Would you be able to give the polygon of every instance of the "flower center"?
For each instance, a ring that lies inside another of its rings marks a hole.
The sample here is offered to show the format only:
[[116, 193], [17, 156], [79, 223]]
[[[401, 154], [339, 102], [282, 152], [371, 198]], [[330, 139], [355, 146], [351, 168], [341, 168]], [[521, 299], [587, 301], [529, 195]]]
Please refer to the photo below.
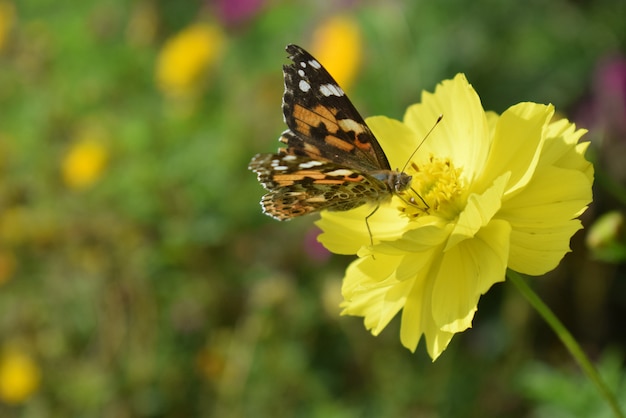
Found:
[[412, 162], [408, 174], [412, 175], [411, 187], [408, 192], [411, 196], [403, 211], [408, 217], [417, 217], [421, 215], [434, 213], [449, 220], [455, 218], [462, 209], [461, 195], [463, 190], [462, 168], [455, 168], [449, 158], [442, 159], [431, 156], [427, 163], [419, 166]]

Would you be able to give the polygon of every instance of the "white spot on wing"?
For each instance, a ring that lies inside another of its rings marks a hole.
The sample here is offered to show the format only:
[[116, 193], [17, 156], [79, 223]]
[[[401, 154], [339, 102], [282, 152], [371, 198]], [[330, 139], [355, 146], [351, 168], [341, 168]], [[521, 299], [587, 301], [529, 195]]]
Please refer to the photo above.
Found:
[[332, 95], [335, 96], [340, 97], [344, 95], [344, 93], [342, 89], [338, 86], [333, 84], [325, 84], [320, 86], [319, 90], [324, 96], [328, 97]]
[[339, 120], [338, 121], [338, 125], [345, 131], [352, 131], [356, 133], [357, 134], [365, 132], [365, 129], [363, 125], [351, 119], [341, 119]]
[[308, 83], [304, 80], [300, 80], [299, 84], [299, 88], [302, 92], [306, 92], [305, 93], [309, 91], [311, 87], [309, 83]]
[[315, 60], [311, 60], [310, 59], [309, 64], [316, 69], [320, 69], [321, 68], [321, 64], [317, 61]]
[[300, 66], [303, 68], [307, 68], [306, 67], [307, 64], [305, 62], [300, 62]]
[[298, 74], [300, 77], [304, 77], [305, 75], [305, 74], [304, 70], [300, 69], [299, 71], [298, 69]]
[[338, 169], [333, 171], [327, 172], [324, 174], [331, 176], [348, 176], [353, 174], [354, 172], [350, 170], [346, 169]]
[[323, 163], [321, 162], [312, 160], [304, 163], [299, 164], [299, 168], [303, 169], [307, 169], [323, 165]]

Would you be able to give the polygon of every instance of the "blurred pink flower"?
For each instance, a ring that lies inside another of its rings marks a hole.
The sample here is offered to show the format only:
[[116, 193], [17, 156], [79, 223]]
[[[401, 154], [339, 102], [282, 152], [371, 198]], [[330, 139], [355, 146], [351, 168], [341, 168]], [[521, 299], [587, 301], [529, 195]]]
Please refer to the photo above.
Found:
[[325, 262], [329, 259], [331, 255], [330, 251], [325, 248], [317, 239], [318, 235], [322, 232], [318, 227], [313, 227], [307, 231], [304, 240], [304, 251], [312, 261], [317, 262]]
[[626, 167], [623, 162], [626, 157], [626, 57], [620, 55], [606, 56], [599, 61], [593, 75], [592, 88], [588, 100], [581, 104], [576, 111], [576, 119], [579, 124], [592, 130], [596, 135], [594, 142], [598, 149], [604, 167], [611, 177], [621, 182], [626, 181]]
[[215, 3], [217, 10], [217, 12], [222, 22], [226, 25], [236, 25], [250, 19], [259, 12], [264, 4], [264, 0], [217, 0]]
[[596, 107], [596, 117], [598, 121], [607, 131], [626, 140], [626, 59], [622, 56], [618, 56], [605, 59], [601, 61], [596, 71], [594, 82], [594, 99]]

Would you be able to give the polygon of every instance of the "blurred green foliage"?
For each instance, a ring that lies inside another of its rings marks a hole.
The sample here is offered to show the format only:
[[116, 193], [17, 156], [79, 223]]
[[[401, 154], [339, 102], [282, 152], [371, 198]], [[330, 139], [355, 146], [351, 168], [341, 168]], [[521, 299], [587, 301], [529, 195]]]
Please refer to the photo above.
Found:
[[[519, 384], [524, 393], [535, 402], [532, 415], [538, 418], [545, 417], [555, 418], [582, 417], [610, 417], [614, 416], [608, 405], [598, 398], [596, 389], [590, 382], [571, 370], [556, 370], [545, 365], [531, 362], [521, 369]], [[623, 357], [608, 349], [598, 362], [598, 368], [604, 379], [613, 391], [618, 394], [623, 394], [626, 390], [626, 379], [621, 370], [623, 363]], [[622, 411], [626, 406], [626, 398], [622, 397], [621, 402]]]
[[[39, 388], [20, 403], [0, 405], [1, 416], [48, 417], [87, 416], [144, 417], [237, 416], [312, 416], [329, 417], [408, 416], [444, 417], [527, 416], [544, 399], [519, 388], [519, 371], [535, 360], [557, 369], [572, 364], [562, 347], [507, 284], [498, 286], [482, 299], [473, 329], [457, 337], [443, 356], [433, 365], [421, 347], [413, 355], [399, 345], [397, 323], [376, 339], [363, 329], [360, 319], [339, 317], [340, 281], [349, 258], [317, 256], [310, 239], [313, 217], [280, 224], [262, 215], [257, 202], [263, 192], [246, 165], [254, 153], [272, 151], [283, 127], [280, 106], [286, 43], [309, 44], [312, 30], [328, 15], [345, 12], [361, 25], [365, 42], [361, 71], [349, 95], [364, 115], [383, 114], [400, 119], [406, 106], [419, 100], [420, 92], [462, 71], [480, 94], [485, 108], [500, 111], [519, 101], [551, 102], [570, 117], [593, 92], [594, 69], [604, 57], [625, 53], [626, 1], [592, 1], [514, 2], [448, 0], [440, 2], [254, 2], [259, 7], [244, 18], [228, 17], [220, 1], [91, 1], [7, 0], [16, 13], [0, 55], [0, 343], [31, 355], [41, 372]], [[623, 352], [626, 339], [622, 322], [626, 307], [623, 265], [591, 261], [578, 237], [572, 242], [576, 257], [568, 257], [557, 271], [536, 282], [545, 298], [590, 353], [599, 354], [608, 344]], [[168, 39], [198, 20], [219, 26], [225, 34], [224, 53], [207, 71], [194, 98], [180, 101], [166, 97], [155, 84], [156, 58]], [[108, 156], [102, 174], [87, 188], [70, 188], [63, 178], [64, 159], [85, 135], [96, 137]], [[608, 208], [623, 210], [607, 197], [587, 215], [586, 223]], [[595, 131], [588, 136], [599, 150], [603, 143]]]

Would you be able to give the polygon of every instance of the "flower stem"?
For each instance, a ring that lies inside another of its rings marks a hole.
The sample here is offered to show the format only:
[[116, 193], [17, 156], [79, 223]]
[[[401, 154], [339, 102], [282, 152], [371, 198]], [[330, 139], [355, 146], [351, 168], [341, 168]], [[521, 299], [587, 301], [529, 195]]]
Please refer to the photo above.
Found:
[[507, 277], [518, 289], [550, 326], [586, 374], [589, 379], [594, 383], [601, 394], [609, 404], [617, 418], [625, 418], [614, 395], [604, 382], [595, 368], [580, 346], [569, 332], [551, 310], [526, 283], [523, 277], [518, 273], [511, 270], [507, 270]]

